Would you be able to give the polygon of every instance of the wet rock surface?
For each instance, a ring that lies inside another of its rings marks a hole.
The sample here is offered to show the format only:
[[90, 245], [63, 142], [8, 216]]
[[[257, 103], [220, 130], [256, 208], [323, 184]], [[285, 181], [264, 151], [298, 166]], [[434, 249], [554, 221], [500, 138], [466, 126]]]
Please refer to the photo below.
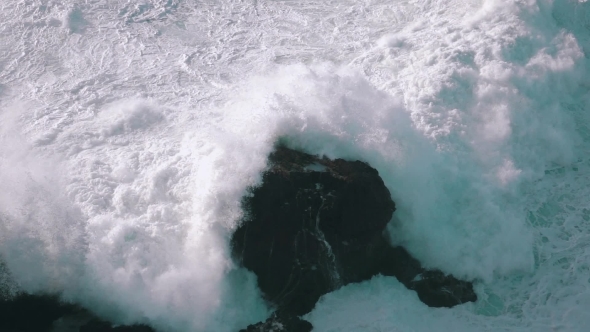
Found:
[[283, 147], [278, 147], [269, 157], [269, 169], [263, 173], [263, 182], [259, 187], [253, 188], [243, 203], [247, 215], [232, 237], [231, 244], [235, 259], [257, 275], [259, 286], [266, 300], [276, 307], [280, 315], [275, 315], [265, 322], [254, 325], [243, 331], [272, 331], [272, 322], [300, 316], [311, 311], [321, 296], [349, 283], [367, 280], [378, 274], [394, 276], [407, 287], [416, 291], [421, 301], [432, 307], [449, 307], [477, 299], [471, 283], [459, 280], [440, 271], [427, 271], [403, 248], [390, 246], [385, 231], [395, 209], [389, 192], [376, 170], [361, 161], [332, 160], [318, 157]]

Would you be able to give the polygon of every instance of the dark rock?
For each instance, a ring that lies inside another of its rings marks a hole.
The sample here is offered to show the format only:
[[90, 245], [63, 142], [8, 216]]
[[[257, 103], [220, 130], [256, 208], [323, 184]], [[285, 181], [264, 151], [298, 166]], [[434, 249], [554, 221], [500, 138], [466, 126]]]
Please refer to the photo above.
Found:
[[50, 330], [53, 322], [60, 317], [71, 313], [77, 310], [76, 306], [69, 304], [61, 303], [55, 295], [37, 295], [21, 294], [13, 298], [5, 299], [0, 299], [0, 331], [37, 332]]
[[282, 316], [276, 313], [264, 322], [261, 322], [256, 324], [250, 325], [245, 329], [240, 330], [240, 332], [264, 332], [268, 331], [281, 332], [310, 332], [313, 328], [312, 324], [295, 316], [290, 316], [286, 315]]
[[51, 295], [41, 294], [35, 295], [22, 293], [12, 297], [0, 299], [0, 331], [5, 332], [39, 332], [60, 331], [65, 330], [64, 324], [58, 324], [68, 320], [69, 324], [65, 324], [68, 331], [93, 332], [154, 332], [153, 328], [143, 325], [121, 326], [113, 326], [113, 324], [99, 319], [87, 310], [77, 305], [61, 301], [57, 295]]
[[472, 283], [460, 280], [452, 276], [436, 270], [425, 270], [415, 258], [411, 257], [409, 253], [402, 247], [392, 247], [388, 245], [383, 247], [382, 263], [379, 273], [388, 276], [394, 276], [403, 284], [408, 288], [416, 291], [420, 300], [427, 305], [431, 307], [452, 307], [459, 304], [472, 301], [476, 301], [477, 297], [473, 289]]
[[[238, 261], [257, 275], [259, 286], [265, 298], [286, 315], [302, 315], [311, 311], [321, 296], [348, 283], [364, 281], [378, 274], [397, 277], [408, 288], [416, 290], [421, 300], [428, 305], [449, 307], [476, 299], [471, 283], [458, 280], [439, 271], [427, 271], [401, 247], [392, 247], [385, 236], [386, 227], [395, 209], [395, 204], [377, 171], [361, 161], [332, 160], [314, 156], [279, 146], [269, 157], [269, 169], [264, 172], [262, 184], [251, 191], [242, 204], [247, 214], [231, 239], [233, 253]], [[254, 326], [268, 326], [268, 321]]]
[[382, 234], [395, 209], [388, 190], [384, 185], [376, 170], [359, 161], [351, 162], [340, 159], [335, 160], [323, 159], [285, 148], [280, 148], [270, 156], [271, 167], [263, 176], [263, 185], [253, 189], [250, 196], [246, 198], [244, 206], [248, 217], [236, 231], [232, 238], [233, 249], [245, 267], [255, 272], [258, 277], [258, 284], [268, 300], [284, 310], [299, 315], [305, 314], [313, 308], [320, 296], [347, 283], [365, 280], [378, 273], [380, 262], [374, 258], [380, 256], [377, 251], [382, 246], [383, 238]]
[[113, 324], [108, 322], [97, 319], [93, 319], [80, 327], [79, 332], [153, 332], [154, 330], [150, 327], [146, 325], [117, 326], [113, 326]]
[[431, 307], [451, 307], [455, 305], [471, 301], [476, 301], [477, 297], [474, 291], [471, 283], [459, 280], [451, 276], [446, 275], [440, 271], [435, 271], [431, 270], [422, 272], [417, 278], [410, 283], [407, 287], [416, 291], [421, 301]]

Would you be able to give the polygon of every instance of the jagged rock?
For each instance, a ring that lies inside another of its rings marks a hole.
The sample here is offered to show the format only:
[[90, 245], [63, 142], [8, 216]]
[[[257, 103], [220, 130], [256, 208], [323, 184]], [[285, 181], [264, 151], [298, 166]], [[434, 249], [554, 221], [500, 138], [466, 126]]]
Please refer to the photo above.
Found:
[[382, 256], [382, 263], [380, 267], [379, 273], [388, 276], [394, 276], [403, 284], [408, 288], [416, 291], [420, 300], [427, 305], [431, 307], [451, 307], [463, 303], [478, 300], [474, 292], [472, 283], [460, 280], [450, 275], [446, 275], [442, 272], [437, 270], [425, 270], [415, 258], [411, 257], [409, 253], [402, 247], [393, 247], [388, 245], [383, 247]]
[[[279, 146], [269, 157], [269, 169], [264, 172], [262, 184], [251, 191], [243, 203], [246, 216], [233, 235], [231, 242], [234, 256], [245, 267], [257, 274], [259, 286], [265, 298], [285, 315], [302, 315], [312, 310], [320, 296], [349, 283], [364, 281], [378, 274], [395, 276], [408, 288], [416, 290], [421, 300], [431, 306], [451, 306], [476, 299], [471, 283], [458, 280], [439, 271], [427, 271], [401, 247], [391, 247], [385, 235], [386, 227], [395, 209], [395, 204], [377, 171], [362, 161], [332, 160], [318, 157]], [[266, 326], [264, 322], [255, 326]]]

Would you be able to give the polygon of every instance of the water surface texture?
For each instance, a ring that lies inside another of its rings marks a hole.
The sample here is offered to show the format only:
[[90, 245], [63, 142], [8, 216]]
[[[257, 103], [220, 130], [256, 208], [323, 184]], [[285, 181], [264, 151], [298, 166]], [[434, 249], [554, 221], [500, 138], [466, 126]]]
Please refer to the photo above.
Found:
[[97, 0], [77, 1], [7, 0], [0, 4], [0, 255], [5, 264], [0, 279], [3, 292], [62, 292], [64, 299], [80, 303], [103, 316], [120, 323], [143, 322], [165, 331], [232, 331], [266, 318], [270, 311], [260, 297], [254, 276], [233, 264], [227, 242], [242, 212], [239, 203], [248, 186], [258, 183], [268, 155], [277, 139], [314, 154], [367, 161], [380, 172], [398, 207], [391, 226], [393, 243], [402, 244], [427, 266], [475, 281], [479, 301], [451, 308], [428, 308], [393, 278], [380, 277], [327, 294], [307, 317], [319, 332], [370, 331], [588, 331], [590, 327], [590, 93], [590, 3], [572, 0], [505, 1], [263, 0]]

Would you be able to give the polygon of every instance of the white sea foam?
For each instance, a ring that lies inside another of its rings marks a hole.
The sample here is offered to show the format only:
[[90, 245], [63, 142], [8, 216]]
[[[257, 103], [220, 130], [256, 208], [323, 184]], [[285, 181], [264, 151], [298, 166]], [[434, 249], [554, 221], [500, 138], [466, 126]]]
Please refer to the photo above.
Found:
[[408, 3], [340, 1], [337, 5], [312, 2], [196, 3], [151, 0], [135, 4], [109, 4], [100, 1], [73, 7], [54, 3], [8, 4], [0, 14], [6, 61], [0, 63], [0, 230], [0, 254], [11, 276], [0, 275], [0, 284], [31, 291], [59, 291], [65, 299], [82, 303], [99, 314], [119, 322], [147, 322], [164, 331], [231, 331], [265, 318], [269, 312], [259, 295], [253, 275], [233, 265], [227, 242], [241, 214], [239, 203], [248, 186], [258, 183], [267, 155], [277, 140], [312, 153], [367, 161], [379, 171], [398, 206], [391, 226], [392, 240], [405, 246], [426, 265], [475, 280], [480, 301], [450, 309], [429, 309], [393, 278], [378, 277], [325, 296], [309, 316], [318, 331], [502, 331], [583, 331], [590, 323], [582, 310], [590, 304], [590, 241], [588, 187], [590, 182], [587, 54], [590, 46], [587, 24], [590, 8], [585, 2], [557, 1], [412, 2]]

